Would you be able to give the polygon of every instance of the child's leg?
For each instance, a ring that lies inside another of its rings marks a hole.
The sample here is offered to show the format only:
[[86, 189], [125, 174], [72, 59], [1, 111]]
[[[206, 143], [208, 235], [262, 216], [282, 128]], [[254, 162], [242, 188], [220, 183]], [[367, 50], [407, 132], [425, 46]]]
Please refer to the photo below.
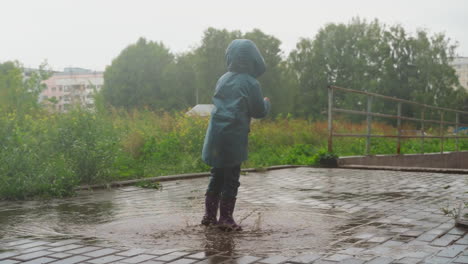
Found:
[[202, 224], [207, 226], [217, 224], [217, 214], [219, 203], [220, 195], [222, 188], [224, 182], [223, 169], [217, 168], [212, 168], [211, 173], [210, 182], [209, 182], [205, 197], [205, 214], [201, 222]]
[[221, 194], [224, 183], [224, 169], [222, 168], [212, 168], [211, 170], [211, 174], [210, 179], [206, 193], [207, 195], [210, 194], [218, 196]]
[[240, 184], [239, 180], [240, 174], [240, 165], [233, 167], [224, 169], [224, 182], [221, 195], [222, 197], [220, 201], [220, 216], [218, 224], [221, 229], [226, 230], [232, 230], [239, 231], [243, 229], [234, 221], [233, 212], [235, 207], [238, 190]]
[[237, 197], [238, 189], [240, 185], [240, 180], [239, 182], [240, 174], [240, 165], [228, 168], [223, 168], [223, 174], [224, 178], [222, 187], [221, 191], [221, 195], [223, 199], [234, 199]]

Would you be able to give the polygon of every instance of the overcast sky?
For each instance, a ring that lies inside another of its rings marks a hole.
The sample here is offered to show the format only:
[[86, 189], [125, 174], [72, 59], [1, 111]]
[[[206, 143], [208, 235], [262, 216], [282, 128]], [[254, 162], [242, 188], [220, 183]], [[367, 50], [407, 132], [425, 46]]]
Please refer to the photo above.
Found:
[[210, 27], [247, 31], [257, 28], [280, 39], [283, 43], [282, 47], [286, 54], [293, 49], [299, 38], [304, 37], [313, 38], [317, 31], [327, 23], [349, 22], [351, 18], [357, 16], [368, 19], [378, 18], [382, 22], [388, 24], [399, 23], [412, 32], [419, 28], [428, 29], [431, 33], [444, 32], [451, 40], [459, 42], [458, 55], [468, 56], [468, 1], [464, 0], [325, 0], [318, 1], [312, 0], [240, 0], [232, 1], [210, 0], [81, 0], [77, 1], [65, 0], [0, 0], [0, 63], [9, 60], [18, 60], [28, 67], [36, 67], [46, 58], [54, 70], [62, 70], [65, 66], [82, 67], [97, 70], [104, 70], [120, 52], [124, 48], [141, 37], [156, 41], [162, 41], [174, 52], [182, 52], [198, 45], [204, 30]]

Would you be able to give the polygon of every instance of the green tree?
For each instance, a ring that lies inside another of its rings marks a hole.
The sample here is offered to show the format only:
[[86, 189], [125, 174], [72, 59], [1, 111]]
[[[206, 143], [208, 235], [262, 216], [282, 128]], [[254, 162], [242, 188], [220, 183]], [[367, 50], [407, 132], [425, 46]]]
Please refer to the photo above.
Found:
[[148, 107], [152, 109], [163, 109], [167, 107], [167, 99], [164, 93], [164, 86], [169, 84], [167, 71], [174, 65], [174, 57], [166, 47], [161, 43], [149, 41], [141, 37], [136, 43], [129, 46], [122, 51], [118, 57], [113, 60], [111, 65], [106, 68], [104, 75], [104, 86], [102, 90], [103, 99], [108, 103], [117, 107], [123, 107], [127, 109], [135, 108]]
[[[404, 28], [398, 25], [389, 28], [376, 20], [369, 23], [356, 17], [348, 24], [329, 24], [320, 30], [313, 40], [309, 39], [302, 39], [291, 53], [287, 62], [297, 78], [300, 94], [296, 101], [298, 114], [302, 115], [319, 117], [327, 108], [327, 85], [333, 85], [377, 93], [439, 106], [448, 106], [451, 101], [451, 107], [460, 107], [464, 93], [461, 89], [453, 90], [459, 83], [449, 63], [454, 54], [455, 46], [450, 43], [443, 34], [437, 34], [431, 38], [427, 38], [427, 32], [421, 30], [414, 36], [407, 33]], [[364, 111], [366, 99], [362, 96], [349, 94], [337, 93], [335, 105]], [[396, 105], [390, 102], [374, 103], [373, 110], [381, 112], [392, 113], [396, 112]], [[404, 114], [411, 115], [414, 111], [411, 107], [403, 108]], [[460, 104], [455, 106], [453, 102]]]
[[41, 82], [50, 76], [50, 71], [46, 62], [41, 64], [38, 70], [27, 70], [22, 67], [20, 63], [16, 62], [5, 62], [0, 64], [0, 111], [3, 113], [10, 113], [14, 112], [20, 115], [33, 112], [39, 108], [38, 97], [40, 93], [46, 86]]
[[228, 45], [235, 39], [243, 37], [240, 31], [229, 31], [225, 29], [221, 30], [209, 27], [204, 33], [200, 46], [194, 50], [194, 66], [196, 74], [196, 89], [197, 93], [196, 95], [197, 103], [207, 104], [211, 102], [211, 98], [213, 94], [215, 85], [218, 79], [226, 72], [225, 51]]

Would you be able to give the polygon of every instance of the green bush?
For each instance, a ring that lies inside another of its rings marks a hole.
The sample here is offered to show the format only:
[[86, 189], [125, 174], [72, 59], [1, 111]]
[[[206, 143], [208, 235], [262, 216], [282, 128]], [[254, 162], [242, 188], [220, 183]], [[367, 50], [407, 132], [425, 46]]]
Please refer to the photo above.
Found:
[[[201, 160], [201, 151], [209, 118], [186, 116], [182, 113], [178, 114], [158, 113], [144, 110], [130, 112], [119, 110], [91, 112], [80, 109], [74, 109], [67, 113], [54, 113], [38, 112], [33, 115], [0, 114], [0, 199], [27, 199], [35, 197], [59, 197], [73, 194], [74, 187], [83, 184], [103, 183], [116, 180], [141, 178], [183, 173], [208, 171], [209, 167]], [[307, 120], [289, 119], [264, 120], [253, 122], [249, 139], [249, 160], [244, 163], [242, 167], [261, 168], [274, 165], [311, 165], [334, 166], [337, 156], [360, 155], [365, 154], [365, 138], [335, 138], [334, 143], [335, 153], [329, 153], [325, 150], [327, 145], [327, 124], [323, 122], [312, 123]], [[394, 154], [396, 150], [396, 139], [372, 139], [371, 154]], [[401, 153], [418, 153], [421, 149], [421, 140], [417, 139], [402, 140]], [[335, 128], [339, 131], [359, 131], [365, 128], [365, 124], [345, 123]], [[425, 139], [425, 152], [440, 152], [439, 139]], [[445, 140], [445, 150], [455, 150], [455, 140]], [[392, 127], [381, 125], [376, 127], [376, 133], [383, 133]], [[464, 150], [468, 149], [468, 140], [460, 140], [460, 149]]]

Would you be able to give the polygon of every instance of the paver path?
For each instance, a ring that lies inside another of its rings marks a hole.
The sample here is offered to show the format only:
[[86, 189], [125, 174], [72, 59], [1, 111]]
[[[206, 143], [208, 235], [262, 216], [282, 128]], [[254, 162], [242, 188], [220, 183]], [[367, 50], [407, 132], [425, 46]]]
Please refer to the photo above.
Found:
[[213, 229], [206, 229], [197, 225], [202, 213], [203, 196], [207, 178], [163, 183], [163, 190], [156, 190], [128, 187], [106, 191], [84, 192], [73, 198], [43, 202], [0, 202], [0, 263], [163, 263], [189, 264], [201, 261], [205, 263], [260, 263], [271, 264], [288, 262], [305, 263], [468, 263], [468, 237], [467, 230], [455, 228], [453, 219], [442, 214], [440, 208], [456, 205], [457, 200], [468, 199], [468, 175], [334, 169], [297, 168], [258, 173], [252, 173], [242, 176], [236, 218], [243, 223], [245, 231], [238, 233], [223, 233]]

